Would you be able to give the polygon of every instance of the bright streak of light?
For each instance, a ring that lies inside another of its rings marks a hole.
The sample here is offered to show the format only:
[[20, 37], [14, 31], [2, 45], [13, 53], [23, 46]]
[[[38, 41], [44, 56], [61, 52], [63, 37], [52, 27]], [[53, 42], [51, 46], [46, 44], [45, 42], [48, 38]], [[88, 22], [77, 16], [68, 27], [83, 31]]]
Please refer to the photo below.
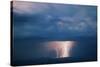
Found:
[[47, 48], [49, 49], [47, 50], [55, 50], [56, 54], [56, 58], [59, 58], [70, 57], [70, 51], [74, 45], [75, 43], [75, 41], [50, 41], [52, 42], [48, 42]]

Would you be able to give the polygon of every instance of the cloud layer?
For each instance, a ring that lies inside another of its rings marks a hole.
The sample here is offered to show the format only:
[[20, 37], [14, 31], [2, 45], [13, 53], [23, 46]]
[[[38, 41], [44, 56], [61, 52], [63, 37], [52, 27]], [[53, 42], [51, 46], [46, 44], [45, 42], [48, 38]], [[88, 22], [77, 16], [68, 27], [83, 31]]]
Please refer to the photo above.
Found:
[[67, 5], [59, 4], [43, 3], [36, 3], [26, 2], [22, 2], [16, 1], [18, 2], [13, 3], [13, 11], [12, 9], [14, 17], [13, 21], [14, 25], [14, 31], [15, 37], [20, 37], [18, 36], [22, 37], [37, 36], [53, 37], [72, 36], [87, 36], [96, 35], [97, 19], [97, 10], [96, 6], [90, 6], [74, 5]]

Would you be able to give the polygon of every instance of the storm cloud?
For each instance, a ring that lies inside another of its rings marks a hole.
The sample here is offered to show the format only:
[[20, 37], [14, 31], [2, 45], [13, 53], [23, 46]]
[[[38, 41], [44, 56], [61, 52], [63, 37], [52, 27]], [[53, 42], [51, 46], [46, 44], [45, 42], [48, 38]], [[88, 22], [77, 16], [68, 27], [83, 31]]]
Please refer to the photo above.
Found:
[[96, 26], [97, 22], [96, 19], [97, 21], [96, 12], [97, 14], [96, 8], [97, 10], [96, 6], [89, 6], [75, 5], [75, 6], [68, 4], [69, 5], [60, 4], [62, 5], [48, 3], [44, 4], [45, 3], [39, 3], [25, 2], [21, 2], [17, 1], [16, 3], [16, 0], [13, 4], [13, 10], [12, 10], [14, 18], [13, 17], [14, 25], [14, 29], [15, 37], [20, 37], [37, 36], [41, 35], [47, 37], [52, 36], [59, 37], [59, 35], [62, 36], [60, 35], [65, 35], [65, 37], [67, 33], [68, 36], [87, 36], [96, 35], [97, 31], [96, 33], [97, 24]]

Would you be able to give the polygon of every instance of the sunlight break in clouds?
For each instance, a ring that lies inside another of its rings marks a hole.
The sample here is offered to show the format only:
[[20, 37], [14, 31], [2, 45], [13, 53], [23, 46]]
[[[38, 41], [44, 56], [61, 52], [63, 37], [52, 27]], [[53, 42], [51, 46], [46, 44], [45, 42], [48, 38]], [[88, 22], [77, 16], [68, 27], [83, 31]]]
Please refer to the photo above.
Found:
[[23, 2], [19, 1], [13, 1], [13, 12], [15, 12], [19, 14], [33, 14], [44, 11], [44, 10], [48, 8], [48, 6], [44, 4], [40, 4], [29, 2], [25, 2], [21, 1]]
[[47, 42], [46, 45], [47, 43], [46, 48], [48, 48], [49, 52], [51, 50], [55, 50], [56, 54], [56, 58], [59, 58], [70, 57], [70, 51], [75, 44], [75, 41], [50, 41], [52, 42]]

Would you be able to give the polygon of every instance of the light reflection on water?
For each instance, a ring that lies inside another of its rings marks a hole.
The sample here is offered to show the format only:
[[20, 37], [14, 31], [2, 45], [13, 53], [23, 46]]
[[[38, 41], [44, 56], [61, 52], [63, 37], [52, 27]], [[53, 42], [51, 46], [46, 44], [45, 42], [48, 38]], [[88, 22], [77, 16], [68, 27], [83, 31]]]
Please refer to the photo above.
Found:
[[44, 43], [46, 44], [45, 47], [48, 51], [50, 51], [54, 50], [56, 54], [56, 57], [54, 58], [62, 58], [67, 57], [71, 57], [70, 54], [71, 50], [75, 44], [77, 42], [73, 41], [52, 41]]

